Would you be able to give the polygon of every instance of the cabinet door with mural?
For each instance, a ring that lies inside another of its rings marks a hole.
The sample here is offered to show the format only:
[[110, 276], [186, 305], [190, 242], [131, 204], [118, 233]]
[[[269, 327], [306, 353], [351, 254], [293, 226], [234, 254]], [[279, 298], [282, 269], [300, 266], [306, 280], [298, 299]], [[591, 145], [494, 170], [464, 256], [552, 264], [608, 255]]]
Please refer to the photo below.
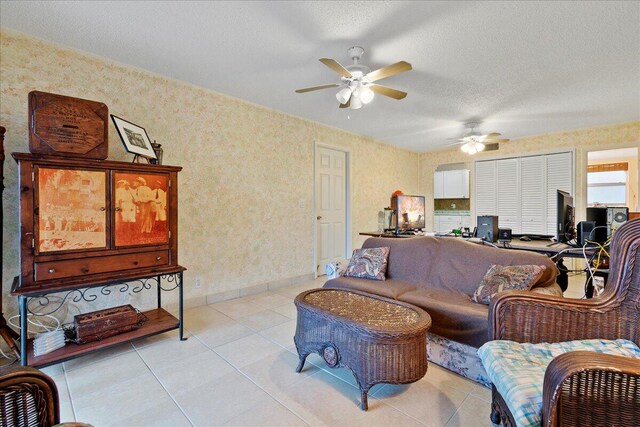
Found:
[[107, 248], [108, 242], [109, 225], [107, 219], [107, 171], [35, 166], [36, 185], [35, 236], [35, 254], [63, 251], [101, 249]]
[[169, 181], [167, 174], [157, 174], [114, 171], [113, 176], [113, 203], [115, 215], [114, 220], [114, 241], [115, 247], [160, 244], [169, 244], [169, 230], [167, 213]]

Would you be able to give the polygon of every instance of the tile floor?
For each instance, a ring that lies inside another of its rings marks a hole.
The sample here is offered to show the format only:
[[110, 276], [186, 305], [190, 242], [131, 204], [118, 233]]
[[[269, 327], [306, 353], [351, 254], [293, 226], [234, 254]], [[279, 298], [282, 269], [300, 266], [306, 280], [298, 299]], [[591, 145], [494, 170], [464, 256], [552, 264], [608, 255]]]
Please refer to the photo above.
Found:
[[97, 426], [260, 426], [383, 425], [470, 426], [489, 425], [490, 391], [431, 363], [425, 378], [414, 384], [402, 386], [376, 385], [370, 393], [369, 412], [359, 410], [359, 393], [352, 374], [344, 369], [329, 369], [319, 356], [310, 355], [302, 373], [294, 373], [298, 360], [293, 341], [296, 311], [292, 299], [303, 290], [322, 286], [325, 278], [303, 284], [191, 309], [185, 311], [185, 333], [189, 340], [180, 342], [175, 331], [132, 342], [42, 369], [56, 380], [60, 395], [62, 421], [83, 421]]
[[[187, 341], [180, 342], [175, 331], [121, 345], [44, 369], [57, 383], [60, 395], [62, 421], [82, 421], [98, 427], [107, 426], [306, 426], [338, 425], [353, 426], [490, 426], [490, 390], [431, 363], [424, 379], [409, 385], [377, 385], [370, 391], [369, 412], [358, 409], [359, 395], [353, 376], [346, 369], [329, 369], [319, 356], [310, 355], [303, 371], [298, 375], [294, 371], [298, 360], [293, 341], [296, 311], [292, 298], [304, 290], [322, 286], [324, 277], [303, 284], [191, 309], [184, 312]], [[574, 279], [571, 286], [579, 294], [580, 279]]]

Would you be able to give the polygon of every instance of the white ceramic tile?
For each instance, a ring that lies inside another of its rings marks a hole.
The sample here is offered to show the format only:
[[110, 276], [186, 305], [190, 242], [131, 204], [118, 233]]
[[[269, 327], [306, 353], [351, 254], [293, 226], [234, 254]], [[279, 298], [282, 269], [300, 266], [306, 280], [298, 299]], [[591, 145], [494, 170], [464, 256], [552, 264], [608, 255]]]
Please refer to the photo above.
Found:
[[297, 317], [297, 309], [293, 302], [291, 301], [290, 303], [280, 306], [272, 308], [272, 310], [289, 318], [295, 320]]
[[184, 311], [184, 327], [192, 333], [196, 334], [207, 330], [210, 326], [222, 321], [227, 321], [229, 318], [223, 314], [209, 306], [206, 305]]
[[247, 299], [247, 297], [220, 302], [209, 306], [234, 319], [256, 313], [265, 309], [266, 308]]
[[471, 392], [477, 384], [470, 380], [445, 369], [432, 363], [429, 363], [427, 372], [424, 378], [435, 385], [441, 387], [449, 387], [467, 393]]
[[386, 385], [374, 396], [389, 405], [429, 426], [437, 427], [441, 427], [448, 421], [465, 399], [468, 394], [455, 389], [444, 387], [440, 388], [423, 379], [415, 383], [404, 385]]
[[417, 421], [372, 397], [369, 398], [369, 408], [367, 412], [360, 410], [360, 392], [354, 387], [323, 371], [311, 376], [304, 380], [293, 384], [286, 390], [272, 393], [278, 401], [307, 423], [313, 425], [375, 426], [415, 426], [420, 425]]
[[270, 340], [275, 343], [285, 348], [290, 349], [295, 346], [294, 339], [295, 332], [296, 328], [296, 320], [291, 320], [282, 324], [260, 331], [259, 334]]
[[89, 365], [96, 362], [114, 357], [134, 350], [130, 342], [126, 342], [105, 349], [96, 351], [87, 355], [64, 362], [63, 363], [65, 371], [68, 372], [81, 367]]
[[279, 346], [264, 338], [256, 334], [254, 334], [241, 339], [215, 348], [215, 352], [219, 354], [224, 359], [236, 368], [240, 368], [255, 362], [271, 354], [275, 354], [281, 350]]
[[470, 394], [464, 401], [444, 427], [464, 427], [468, 426], [489, 427], [493, 427], [493, 424], [490, 420], [491, 404]]
[[485, 401], [490, 403], [492, 400], [492, 393], [491, 389], [479, 384], [474, 384], [470, 394]]
[[185, 391], [196, 387], [235, 371], [233, 367], [212, 351], [208, 351], [182, 359], [158, 369], [154, 369], [154, 373], [168, 392], [172, 394]]
[[268, 427], [304, 427], [308, 426], [305, 422], [275, 400], [270, 399], [265, 402], [233, 418], [225, 424], [225, 426], [236, 427], [243, 427], [248, 426], [257, 427], [261, 426]]
[[270, 310], [265, 310], [250, 315], [237, 318], [237, 321], [247, 327], [255, 331], [258, 331], [276, 326], [283, 323], [290, 321], [291, 319], [287, 317]]
[[68, 422], [75, 421], [75, 416], [73, 410], [71, 397], [68, 390], [66, 379], [64, 374], [56, 376], [52, 376], [52, 379], [55, 381], [57, 390], [58, 390], [60, 411], [60, 422]]
[[299, 357], [281, 348], [277, 353], [271, 354], [253, 363], [243, 366], [239, 370], [251, 380], [267, 392], [278, 390], [285, 390], [292, 384], [302, 380], [309, 376], [319, 372], [319, 368], [310, 363], [305, 365], [305, 368], [300, 373], [296, 373], [295, 370], [298, 364], [298, 358]]
[[195, 426], [213, 426], [223, 424], [253, 408], [272, 399], [271, 397], [243, 375], [237, 372], [233, 372], [222, 377], [189, 390], [175, 394], [175, 398], [181, 408]]
[[59, 363], [45, 367], [39, 368], [38, 369], [51, 377], [60, 376], [58, 375], [63, 375], [64, 373], [63, 363]]
[[111, 358], [102, 360], [67, 372], [67, 379], [71, 395], [75, 398], [107, 387], [139, 376], [150, 372], [147, 366], [136, 352], [128, 352]]
[[201, 340], [204, 344], [210, 348], [214, 348], [219, 346], [248, 336], [255, 332], [231, 318], [226, 320], [217, 322], [205, 330], [196, 333], [197, 339]]
[[283, 305], [291, 302], [291, 298], [284, 296], [274, 292], [265, 292], [256, 295], [252, 295], [247, 298], [250, 298], [251, 302], [258, 304], [266, 308], [271, 308]]
[[163, 397], [158, 403], [146, 409], [145, 411], [127, 415], [113, 423], [114, 426], [125, 427], [125, 426], [164, 427], [183, 427], [193, 426], [176, 403]]
[[160, 341], [151, 345], [146, 346], [137, 350], [138, 353], [149, 367], [153, 369], [157, 369], [167, 365], [171, 365], [177, 361], [181, 360], [199, 353], [210, 351], [202, 342], [195, 337], [192, 337], [184, 341], [177, 339], [172, 339]]
[[97, 426], [123, 425], [120, 420], [144, 413], [159, 405], [172, 405], [172, 401], [158, 381], [149, 371], [143, 375], [121, 382], [116, 383], [104, 388], [97, 389], [91, 393], [72, 398], [77, 420]]
[[295, 285], [290, 287], [275, 289], [272, 291], [287, 297], [293, 299], [299, 294], [307, 290], [323, 287], [324, 282], [320, 283], [321, 282], [311, 281], [300, 284]]

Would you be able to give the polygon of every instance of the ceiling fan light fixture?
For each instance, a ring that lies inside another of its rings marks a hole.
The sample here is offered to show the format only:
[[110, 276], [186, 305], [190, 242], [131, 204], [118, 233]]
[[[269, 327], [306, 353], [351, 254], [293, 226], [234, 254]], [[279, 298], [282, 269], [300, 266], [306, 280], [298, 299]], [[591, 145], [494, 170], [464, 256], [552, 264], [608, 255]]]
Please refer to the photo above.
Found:
[[347, 86], [339, 91], [336, 95], [337, 100], [341, 103], [339, 104], [344, 104], [348, 102], [353, 92], [353, 89], [349, 86]]
[[486, 145], [480, 142], [476, 142], [475, 146], [478, 153], [484, 150]]
[[367, 104], [371, 102], [374, 98], [375, 97], [375, 93], [367, 86], [362, 86], [359, 91], [359, 97], [363, 104]]
[[352, 109], [360, 109], [363, 105], [363, 103], [358, 95], [357, 97], [355, 93], [351, 98], [349, 105], [349, 108]]
[[460, 147], [462, 152], [468, 153], [470, 146], [470, 144], [468, 143], [463, 144], [461, 147]]

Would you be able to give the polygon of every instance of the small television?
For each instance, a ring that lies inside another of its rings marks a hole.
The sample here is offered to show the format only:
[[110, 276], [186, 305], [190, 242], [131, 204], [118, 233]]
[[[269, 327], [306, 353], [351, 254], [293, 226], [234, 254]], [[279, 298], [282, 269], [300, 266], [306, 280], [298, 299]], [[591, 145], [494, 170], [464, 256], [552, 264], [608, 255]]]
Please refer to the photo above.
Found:
[[396, 216], [396, 232], [403, 231], [407, 231], [420, 230], [425, 228], [425, 196], [398, 195], [394, 197], [395, 199], [395, 204]]
[[575, 238], [575, 212], [573, 198], [570, 194], [561, 190], [557, 190], [557, 207], [556, 228], [556, 238], [558, 243], [567, 243]]

